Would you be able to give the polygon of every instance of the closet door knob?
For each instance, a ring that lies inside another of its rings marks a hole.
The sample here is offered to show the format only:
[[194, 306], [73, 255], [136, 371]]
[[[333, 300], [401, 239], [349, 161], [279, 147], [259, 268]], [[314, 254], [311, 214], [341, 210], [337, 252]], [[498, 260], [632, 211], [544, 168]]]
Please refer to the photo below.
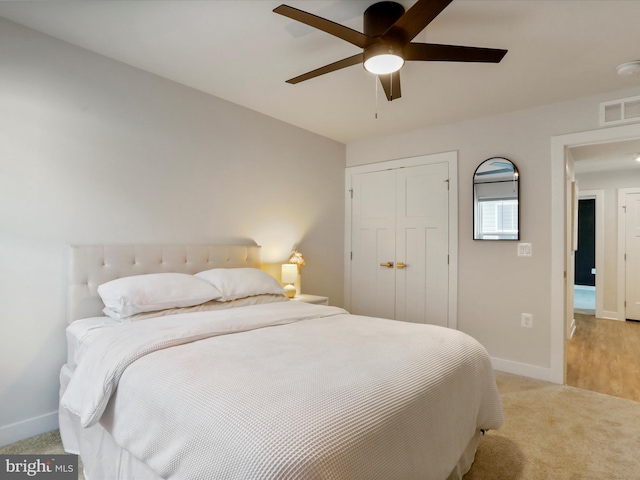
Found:
[[399, 269], [403, 269], [408, 266], [406, 264], [402, 262], [398, 262], [397, 264], [397, 268]]
[[389, 268], [393, 268], [394, 264], [393, 262], [388, 262], [384, 263], [380, 263], [380, 266], [383, 267]]

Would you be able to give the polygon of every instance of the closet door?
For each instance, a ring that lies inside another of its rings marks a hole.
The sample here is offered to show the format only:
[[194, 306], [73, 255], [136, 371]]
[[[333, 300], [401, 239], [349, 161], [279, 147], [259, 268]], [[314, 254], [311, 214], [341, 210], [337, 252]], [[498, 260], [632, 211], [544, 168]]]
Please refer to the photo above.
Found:
[[351, 313], [422, 323], [429, 323], [447, 326], [448, 310], [448, 163], [437, 163], [428, 165], [360, 174], [352, 176], [352, 214]]
[[352, 180], [353, 197], [352, 202], [352, 246], [351, 313], [393, 319], [395, 318], [395, 223], [396, 219], [395, 198], [395, 172], [389, 170], [356, 175]]
[[396, 320], [447, 326], [448, 314], [448, 166], [445, 162], [397, 170], [396, 178]]

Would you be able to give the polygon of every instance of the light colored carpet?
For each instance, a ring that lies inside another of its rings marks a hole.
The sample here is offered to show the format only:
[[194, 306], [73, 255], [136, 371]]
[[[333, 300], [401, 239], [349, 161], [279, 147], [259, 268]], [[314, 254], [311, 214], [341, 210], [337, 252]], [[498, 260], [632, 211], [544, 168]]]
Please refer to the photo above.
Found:
[[[26, 439], [4, 447], [0, 447], [0, 454], [54, 454], [65, 454], [62, 445], [60, 435], [58, 430], [54, 430], [31, 438]], [[79, 458], [79, 472], [78, 476], [79, 480], [84, 480], [84, 476], [82, 472], [82, 464]]]
[[[505, 412], [506, 423], [500, 430], [488, 432], [482, 440], [471, 470], [464, 476], [464, 480], [640, 480], [640, 403], [566, 386], [557, 385], [498, 372], [496, 376]], [[58, 431], [54, 431], [1, 448], [0, 454], [63, 453]]]
[[628, 400], [567, 386], [562, 386], [497, 372], [497, 380], [505, 413], [505, 424], [500, 430], [487, 433], [480, 444], [475, 461], [470, 471], [464, 476], [464, 480], [636, 480], [640, 479], [640, 403]]

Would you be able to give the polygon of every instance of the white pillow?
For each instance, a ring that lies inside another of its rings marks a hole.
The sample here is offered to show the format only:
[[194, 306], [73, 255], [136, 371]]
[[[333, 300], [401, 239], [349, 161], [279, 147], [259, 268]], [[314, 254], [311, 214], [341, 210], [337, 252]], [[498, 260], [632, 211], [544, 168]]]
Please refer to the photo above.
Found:
[[103, 311], [104, 314], [117, 320], [125, 320], [131, 322], [168, 316], [186, 313], [203, 312], [241, 307], [280, 302], [289, 301], [289, 298], [281, 294], [265, 294], [236, 299], [238, 300], [224, 302], [213, 300], [197, 305], [188, 307], [172, 308], [156, 311], [138, 313], [123, 319], [116, 315], [106, 307]]
[[218, 301], [229, 301], [246, 297], [264, 294], [283, 294], [284, 290], [278, 281], [267, 273], [255, 268], [220, 268], [204, 271], [196, 274], [195, 276], [205, 280], [211, 284], [223, 294]]
[[97, 291], [110, 315], [122, 319], [141, 312], [163, 310], [169, 308], [194, 306], [212, 300], [220, 298], [221, 294], [213, 285], [192, 275], [177, 273], [157, 273], [151, 274], [123, 277], [103, 284], [98, 287]]

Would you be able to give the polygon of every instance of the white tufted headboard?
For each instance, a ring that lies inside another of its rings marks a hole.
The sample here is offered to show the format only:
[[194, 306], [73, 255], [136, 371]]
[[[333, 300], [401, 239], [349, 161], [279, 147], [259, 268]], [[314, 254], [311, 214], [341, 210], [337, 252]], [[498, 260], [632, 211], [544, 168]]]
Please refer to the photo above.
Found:
[[127, 246], [71, 246], [69, 252], [67, 281], [67, 321], [70, 323], [78, 319], [102, 315], [103, 304], [97, 293], [97, 287], [101, 284], [117, 278], [150, 273], [172, 272], [193, 274], [205, 270], [215, 268], [234, 268], [247, 267], [260, 268], [261, 264], [260, 247], [256, 245], [176, 245], [172, 246], [131, 245]]

